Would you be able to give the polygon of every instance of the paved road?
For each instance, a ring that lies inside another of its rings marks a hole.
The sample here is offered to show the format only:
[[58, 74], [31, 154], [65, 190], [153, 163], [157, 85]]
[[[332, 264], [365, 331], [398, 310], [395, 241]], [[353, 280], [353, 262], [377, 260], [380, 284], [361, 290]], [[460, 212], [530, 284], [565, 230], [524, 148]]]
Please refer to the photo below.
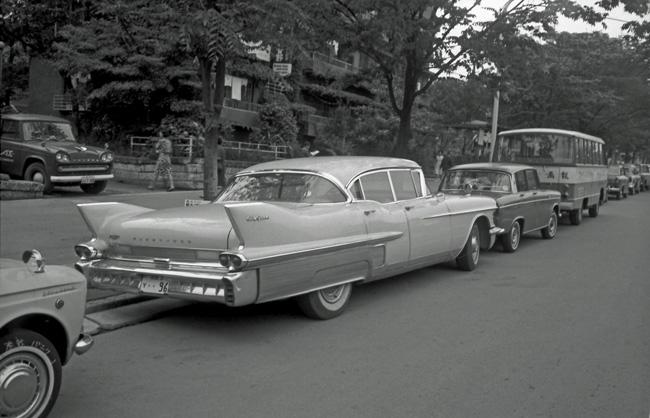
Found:
[[650, 217], [650, 192], [619, 201], [611, 201], [601, 209], [599, 218], [586, 217], [578, 228], [563, 223], [553, 241], [542, 240], [537, 234], [524, 238], [517, 253], [507, 255], [496, 249], [482, 256], [478, 270], [466, 274], [446, 265], [428, 268], [383, 281], [356, 287], [347, 311], [340, 317], [326, 322], [305, 319], [290, 301], [234, 309], [199, 303], [171, 312], [164, 318], [97, 336], [94, 350], [66, 365], [60, 398], [49, 418], [102, 417], [346, 417], [476, 417], [647, 418], [650, 413]]

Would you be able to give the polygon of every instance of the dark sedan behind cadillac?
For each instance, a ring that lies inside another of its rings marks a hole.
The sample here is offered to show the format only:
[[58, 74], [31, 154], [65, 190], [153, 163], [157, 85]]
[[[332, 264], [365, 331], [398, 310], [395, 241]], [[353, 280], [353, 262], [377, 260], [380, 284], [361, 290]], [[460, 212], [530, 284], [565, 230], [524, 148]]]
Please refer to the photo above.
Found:
[[445, 172], [439, 187], [439, 192], [450, 194], [478, 194], [495, 198], [498, 208], [494, 216], [495, 225], [504, 229], [504, 233], [499, 237], [506, 252], [515, 252], [520, 243], [521, 235], [540, 230], [544, 239], [552, 239], [556, 233], [558, 222], [561, 195], [559, 191], [541, 189], [537, 171], [533, 167], [520, 164], [498, 163], [476, 163], [456, 166]]

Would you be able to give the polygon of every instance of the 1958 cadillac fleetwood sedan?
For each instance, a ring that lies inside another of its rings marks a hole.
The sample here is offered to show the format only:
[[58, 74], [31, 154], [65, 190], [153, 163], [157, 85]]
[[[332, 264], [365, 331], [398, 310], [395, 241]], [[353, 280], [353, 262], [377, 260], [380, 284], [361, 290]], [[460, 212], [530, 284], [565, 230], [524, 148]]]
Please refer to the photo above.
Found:
[[378, 157], [317, 157], [284, 160], [258, 164], [237, 174], [214, 201], [207, 204], [154, 211], [146, 208], [116, 203], [82, 204], [78, 206], [93, 236], [91, 240], [74, 247], [79, 259], [75, 267], [85, 274], [90, 286], [126, 292], [218, 302], [233, 307], [295, 297], [304, 313], [313, 318], [326, 319], [341, 315], [349, 300], [353, 284], [380, 279], [437, 263], [455, 260], [461, 270], [473, 270], [478, 263], [480, 251], [491, 247], [499, 230], [493, 224], [494, 199], [476, 196], [432, 196], [426, 185], [421, 167], [409, 160]]
[[474, 163], [455, 166], [445, 172], [439, 187], [439, 191], [447, 193], [468, 193], [487, 196], [494, 198], [499, 208], [495, 214], [494, 219], [496, 226], [503, 228], [504, 232], [500, 237], [505, 252], [511, 253], [517, 250], [522, 235], [536, 231], [541, 231], [542, 237], [546, 239], [552, 239], [556, 234], [560, 212], [561, 193], [554, 190], [539, 189], [540, 183], [536, 169], [528, 165], [509, 163]]
[[80, 355], [88, 351], [94, 344], [91, 335], [82, 333], [83, 321], [86, 303], [87, 282], [82, 275], [70, 267], [50, 265], [46, 267], [38, 251], [33, 250], [23, 253], [23, 260], [0, 259], [0, 417], [18, 417], [41, 418], [47, 416], [56, 401], [62, 381], [62, 368], [72, 357], [74, 353]]

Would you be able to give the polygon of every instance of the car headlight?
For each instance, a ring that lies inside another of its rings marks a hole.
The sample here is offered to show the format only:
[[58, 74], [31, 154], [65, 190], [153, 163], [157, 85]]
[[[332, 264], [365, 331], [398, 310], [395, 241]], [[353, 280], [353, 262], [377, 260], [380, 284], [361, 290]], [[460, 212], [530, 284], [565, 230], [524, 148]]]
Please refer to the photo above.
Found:
[[90, 245], [84, 244], [79, 244], [74, 247], [75, 252], [78, 257], [83, 260], [90, 260], [102, 255], [100, 251], [94, 247]]
[[57, 152], [55, 156], [56, 161], [59, 162], [69, 162], [70, 160], [70, 158], [68, 154], [64, 152]]
[[106, 162], [111, 162], [114, 158], [114, 156], [112, 152], [105, 152], [100, 156], [101, 161]]

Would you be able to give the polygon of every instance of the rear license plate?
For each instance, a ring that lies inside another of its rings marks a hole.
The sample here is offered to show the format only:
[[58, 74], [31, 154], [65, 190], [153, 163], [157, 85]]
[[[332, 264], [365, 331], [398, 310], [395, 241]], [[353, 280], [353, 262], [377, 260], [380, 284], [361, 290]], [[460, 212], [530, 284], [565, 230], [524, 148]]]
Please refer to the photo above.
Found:
[[95, 183], [95, 177], [93, 176], [82, 176], [81, 179], [81, 184], [91, 184]]
[[184, 206], [190, 206], [201, 205], [210, 203], [210, 201], [194, 199], [185, 199], [184, 204]]
[[169, 287], [169, 280], [165, 279], [161, 276], [144, 276], [141, 282], [140, 289], [143, 293], [162, 294], [167, 294]]

